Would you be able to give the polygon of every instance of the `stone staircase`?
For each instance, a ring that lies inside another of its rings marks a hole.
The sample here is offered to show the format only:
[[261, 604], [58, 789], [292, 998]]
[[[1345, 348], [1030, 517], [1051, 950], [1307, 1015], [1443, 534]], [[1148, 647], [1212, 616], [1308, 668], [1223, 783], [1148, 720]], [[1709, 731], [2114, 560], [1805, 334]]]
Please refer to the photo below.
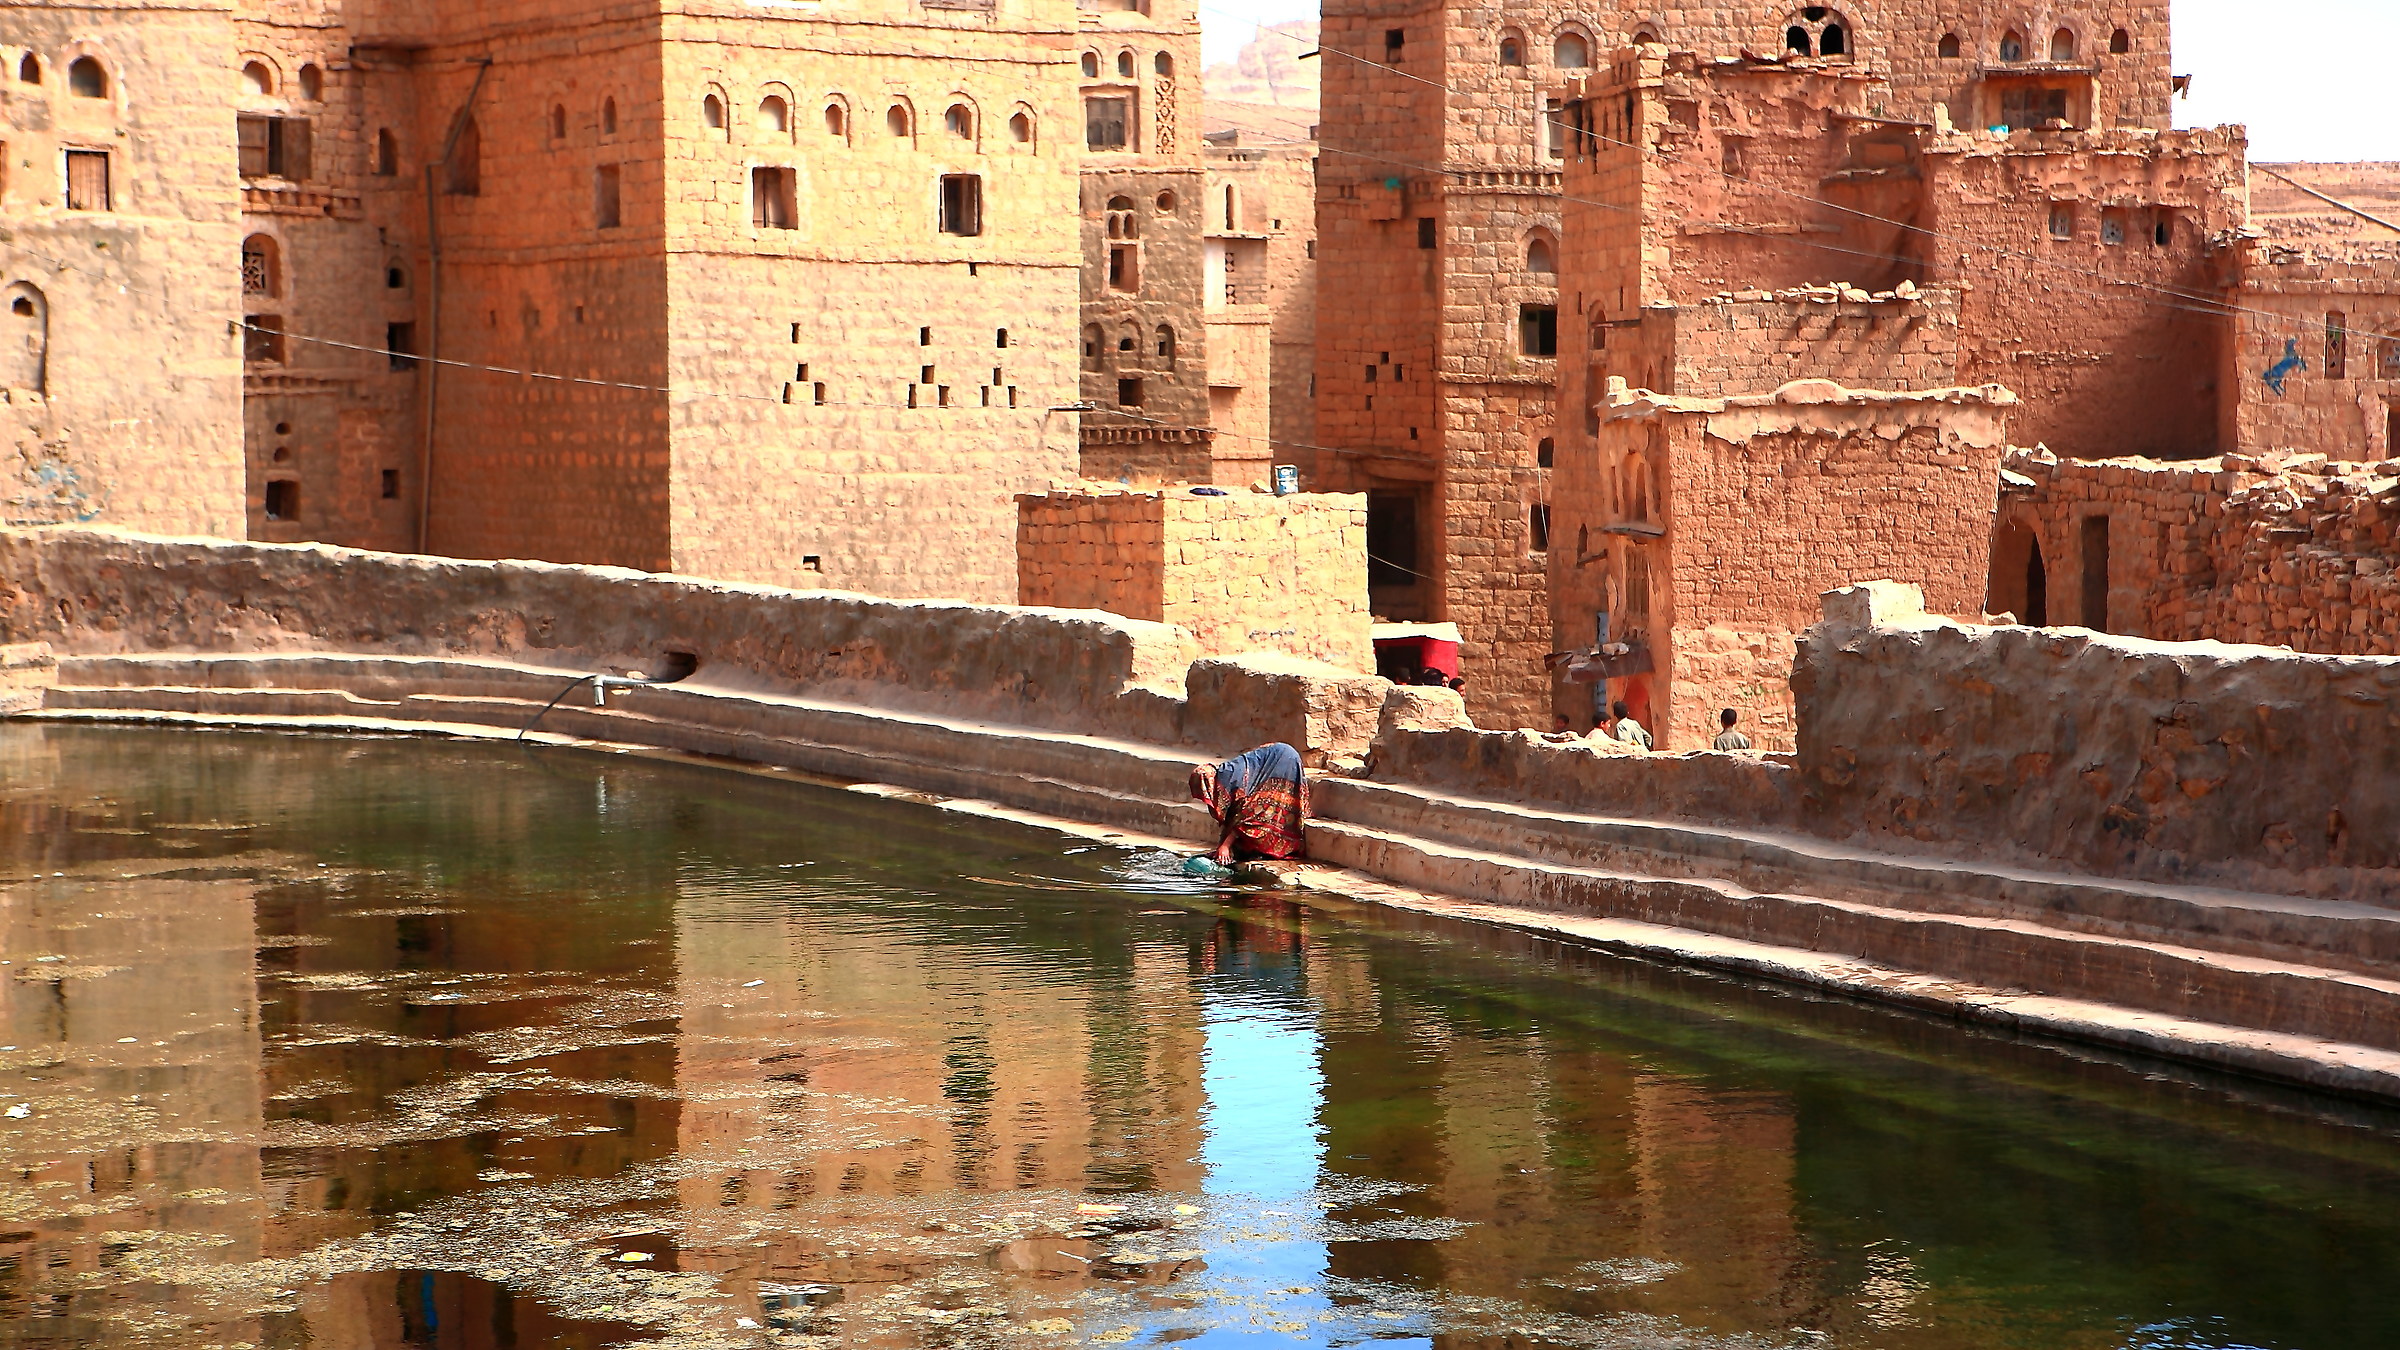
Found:
[[[1572, 813], [1353, 778], [1318, 781], [1311, 855], [1346, 872], [1310, 868], [1305, 884], [1693, 964], [1736, 970], [1953, 1015], [2168, 1054], [2335, 1090], [2400, 1100], [2400, 912], [2335, 901], [2104, 879], [1851, 848], [1806, 836]], [[694, 683], [567, 688], [581, 673], [488, 660], [304, 655], [62, 657], [35, 718], [235, 721], [336, 729], [512, 736], [539, 716], [534, 736], [650, 745], [930, 793], [1171, 839], [1212, 840], [1208, 817], [1184, 797], [1185, 773], [1200, 751], [888, 711]]]

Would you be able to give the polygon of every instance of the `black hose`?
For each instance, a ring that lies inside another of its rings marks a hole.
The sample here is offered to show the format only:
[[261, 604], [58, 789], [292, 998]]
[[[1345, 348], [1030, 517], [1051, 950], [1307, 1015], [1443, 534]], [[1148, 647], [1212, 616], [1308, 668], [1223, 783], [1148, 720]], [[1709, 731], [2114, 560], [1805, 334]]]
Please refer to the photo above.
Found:
[[514, 739], [521, 742], [530, 730], [551, 710], [578, 687], [588, 682], [605, 679], [600, 673], [595, 672], [578, 677], [567, 685], [520, 728]]

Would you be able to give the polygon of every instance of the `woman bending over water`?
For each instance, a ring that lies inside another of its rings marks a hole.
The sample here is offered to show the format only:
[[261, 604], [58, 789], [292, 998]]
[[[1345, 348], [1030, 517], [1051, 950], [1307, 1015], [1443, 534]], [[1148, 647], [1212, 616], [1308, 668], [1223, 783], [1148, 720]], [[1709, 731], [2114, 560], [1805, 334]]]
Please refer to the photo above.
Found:
[[1192, 797], [1206, 804], [1223, 831], [1214, 855], [1220, 865], [1229, 865], [1236, 857], [1293, 858], [1303, 853], [1307, 798], [1300, 757], [1292, 746], [1278, 742], [1261, 746], [1218, 765], [1195, 765], [1189, 778]]

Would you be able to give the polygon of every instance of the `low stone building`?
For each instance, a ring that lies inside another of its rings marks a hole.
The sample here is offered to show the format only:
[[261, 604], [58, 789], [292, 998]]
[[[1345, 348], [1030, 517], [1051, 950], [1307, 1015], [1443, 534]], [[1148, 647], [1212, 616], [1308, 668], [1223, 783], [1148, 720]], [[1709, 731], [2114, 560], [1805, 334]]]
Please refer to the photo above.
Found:
[[1019, 604], [1030, 606], [1102, 610], [1125, 617], [1173, 623], [1191, 632], [1206, 655], [1276, 651], [1357, 671], [1374, 670], [1366, 580], [1365, 501], [1356, 494], [1271, 495], [1239, 489], [1203, 496], [1188, 487], [1130, 491], [1087, 485], [1018, 497]]
[[1559, 464], [1547, 520], [1551, 621], [1559, 648], [1584, 654], [1557, 665], [1557, 710], [1587, 728], [1602, 700], [1623, 701], [1666, 749], [1706, 747], [1722, 708], [1733, 707], [1760, 748], [1790, 748], [1793, 728], [1789, 680], [1797, 637], [1815, 618], [1821, 593], [1866, 578], [1892, 578], [1922, 586], [1930, 605], [1948, 613], [1977, 613], [1989, 568], [1989, 522], [2014, 395], [1996, 386], [1903, 392], [1845, 388], [1826, 380], [1795, 381], [1767, 395], [1674, 396], [1629, 389], [1612, 380], [1591, 445]]

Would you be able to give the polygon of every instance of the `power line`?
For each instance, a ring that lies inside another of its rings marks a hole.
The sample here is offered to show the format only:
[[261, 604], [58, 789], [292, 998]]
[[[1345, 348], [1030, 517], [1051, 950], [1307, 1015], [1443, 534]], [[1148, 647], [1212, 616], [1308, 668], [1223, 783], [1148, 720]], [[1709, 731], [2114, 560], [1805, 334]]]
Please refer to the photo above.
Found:
[[[1681, 157], [1677, 161], [1698, 172], [1818, 208], [1827, 209], [1933, 241], [1984, 252], [2118, 287], [2146, 291], [2190, 304], [2156, 304], [2161, 308], [2220, 317], [2243, 315], [2307, 335], [2316, 331], [2311, 323], [2271, 311], [2234, 303], [2212, 295], [2120, 277], [2051, 260], [2038, 254], [1986, 241], [1959, 237], [1820, 198], [1734, 176]], [[1464, 93], [1457, 88], [1325, 43], [1320, 39], [1312, 50], [1346, 59], [1456, 96]], [[1319, 145], [1324, 152], [1451, 177], [1492, 170], [1459, 168], [1375, 156], [1323, 142], [1321, 117]], [[1604, 135], [1543, 112], [1537, 121], [1596, 141], [1645, 154], [1654, 152], [1641, 144]], [[1802, 246], [1873, 260], [1907, 263], [1919, 260], [1899, 255], [1879, 254], [1797, 239]], [[1630, 214], [1639, 214], [1639, 208], [1562, 193], [1558, 200]], [[2400, 335], [2345, 329], [2362, 338], [2400, 340]], [[1262, 26], [1261, 30], [1298, 44], [1306, 45], [1298, 36]], [[2100, 299], [2112, 292], [2085, 288], [2068, 292]], [[1202, 11], [1234, 18], [1203, 4]]]

